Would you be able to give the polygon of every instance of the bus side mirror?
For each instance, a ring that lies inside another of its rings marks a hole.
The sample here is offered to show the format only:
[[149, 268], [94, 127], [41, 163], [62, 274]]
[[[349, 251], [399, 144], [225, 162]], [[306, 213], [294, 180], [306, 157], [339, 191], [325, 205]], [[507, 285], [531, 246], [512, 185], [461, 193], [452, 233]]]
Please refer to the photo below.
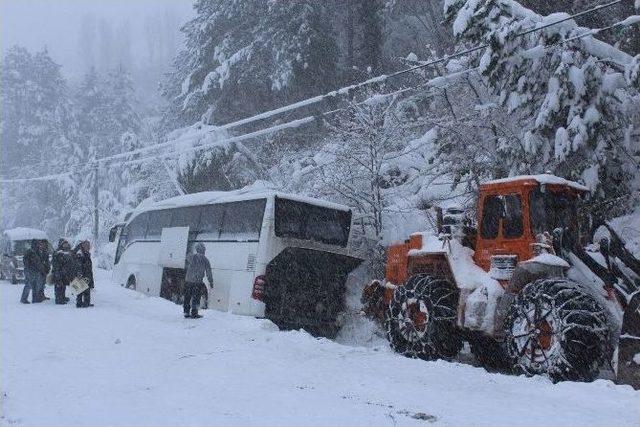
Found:
[[118, 231], [119, 230], [121, 226], [120, 225], [116, 225], [111, 228], [109, 232], [109, 242], [114, 242], [116, 238]]

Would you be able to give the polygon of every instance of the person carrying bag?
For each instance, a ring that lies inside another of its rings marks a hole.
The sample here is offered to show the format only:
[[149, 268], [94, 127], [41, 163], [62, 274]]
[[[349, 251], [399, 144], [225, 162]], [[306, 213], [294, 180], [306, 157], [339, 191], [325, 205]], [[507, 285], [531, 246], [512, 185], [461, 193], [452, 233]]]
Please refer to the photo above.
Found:
[[89, 241], [86, 240], [79, 243], [75, 249], [77, 265], [77, 278], [81, 279], [86, 283], [87, 288], [76, 295], [76, 308], [91, 307], [95, 306], [90, 301], [90, 293], [94, 286], [94, 281], [91, 256], [90, 252], [91, 246]]

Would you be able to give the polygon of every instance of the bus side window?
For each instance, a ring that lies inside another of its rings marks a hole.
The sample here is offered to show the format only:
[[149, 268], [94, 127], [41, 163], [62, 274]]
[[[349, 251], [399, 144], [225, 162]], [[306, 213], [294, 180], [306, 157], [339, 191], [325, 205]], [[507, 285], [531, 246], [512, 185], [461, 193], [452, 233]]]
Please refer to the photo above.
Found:
[[259, 239], [263, 216], [266, 204], [266, 199], [254, 200], [229, 203], [223, 205], [225, 207], [220, 237], [223, 240], [248, 241]]
[[146, 239], [152, 239], [156, 240], [161, 238], [162, 230], [163, 228], [170, 227], [172, 218], [172, 210], [166, 209], [165, 210], [153, 211], [149, 212], [149, 221], [146, 233]]
[[197, 206], [180, 208], [174, 210], [171, 223], [171, 227], [189, 227], [189, 240], [195, 240], [200, 230], [200, 220], [203, 207]]
[[197, 235], [197, 239], [208, 240], [219, 240], [220, 236], [222, 219], [224, 210], [223, 205], [207, 205], [202, 208], [198, 234]]

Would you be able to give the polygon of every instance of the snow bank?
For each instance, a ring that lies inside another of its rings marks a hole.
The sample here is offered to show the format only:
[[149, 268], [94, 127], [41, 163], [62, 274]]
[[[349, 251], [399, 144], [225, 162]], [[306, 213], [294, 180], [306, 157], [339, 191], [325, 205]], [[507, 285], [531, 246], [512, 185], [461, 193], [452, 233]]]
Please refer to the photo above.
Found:
[[269, 321], [214, 311], [203, 310], [204, 318], [196, 321], [182, 318], [181, 307], [160, 298], [152, 298], [111, 284], [104, 272], [98, 270], [94, 309], [82, 309], [45, 303], [25, 306], [18, 303], [21, 288], [0, 281], [2, 368], [0, 424], [5, 425], [46, 426], [271, 426], [371, 426], [386, 425], [409, 426], [441, 425], [518, 426], [637, 426], [640, 421], [640, 392], [601, 379], [592, 383], [552, 383], [546, 378], [530, 378], [493, 374], [472, 366], [442, 361], [428, 362], [403, 357], [385, 349], [345, 346], [298, 331], [281, 332]]
[[41, 230], [32, 228], [22, 227], [16, 227], [18, 228], [9, 229], [4, 232], [10, 239], [14, 241], [19, 240], [30, 240], [34, 239], [43, 240], [47, 240], [48, 238], [45, 232]]

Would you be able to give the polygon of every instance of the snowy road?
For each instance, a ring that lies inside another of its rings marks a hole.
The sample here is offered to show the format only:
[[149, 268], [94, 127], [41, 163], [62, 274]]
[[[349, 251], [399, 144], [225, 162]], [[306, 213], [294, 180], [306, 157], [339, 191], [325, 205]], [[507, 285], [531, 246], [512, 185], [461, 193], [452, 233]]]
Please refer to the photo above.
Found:
[[278, 332], [271, 322], [206, 310], [202, 320], [183, 320], [180, 308], [159, 298], [150, 298], [111, 284], [103, 271], [93, 308], [78, 310], [72, 305], [56, 306], [51, 303], [24, 306], [18, 303], [20, 287], [1, 282], [2, 398], [2, 425], [103, 426], [172, 426], [237, 425], [242, 426], [353, 425], [418, 426], [430, 425], [571, 426], [640, 426], [640, 392], [602, 380], [589, 384], [565, 383], [554, 385], [544, 378], [531, 379], [489, 373], [467, 365], [440, 361], [431, 363], [399, 357], [385, 348], [375, 349], [346, 346], [298, 332]]

